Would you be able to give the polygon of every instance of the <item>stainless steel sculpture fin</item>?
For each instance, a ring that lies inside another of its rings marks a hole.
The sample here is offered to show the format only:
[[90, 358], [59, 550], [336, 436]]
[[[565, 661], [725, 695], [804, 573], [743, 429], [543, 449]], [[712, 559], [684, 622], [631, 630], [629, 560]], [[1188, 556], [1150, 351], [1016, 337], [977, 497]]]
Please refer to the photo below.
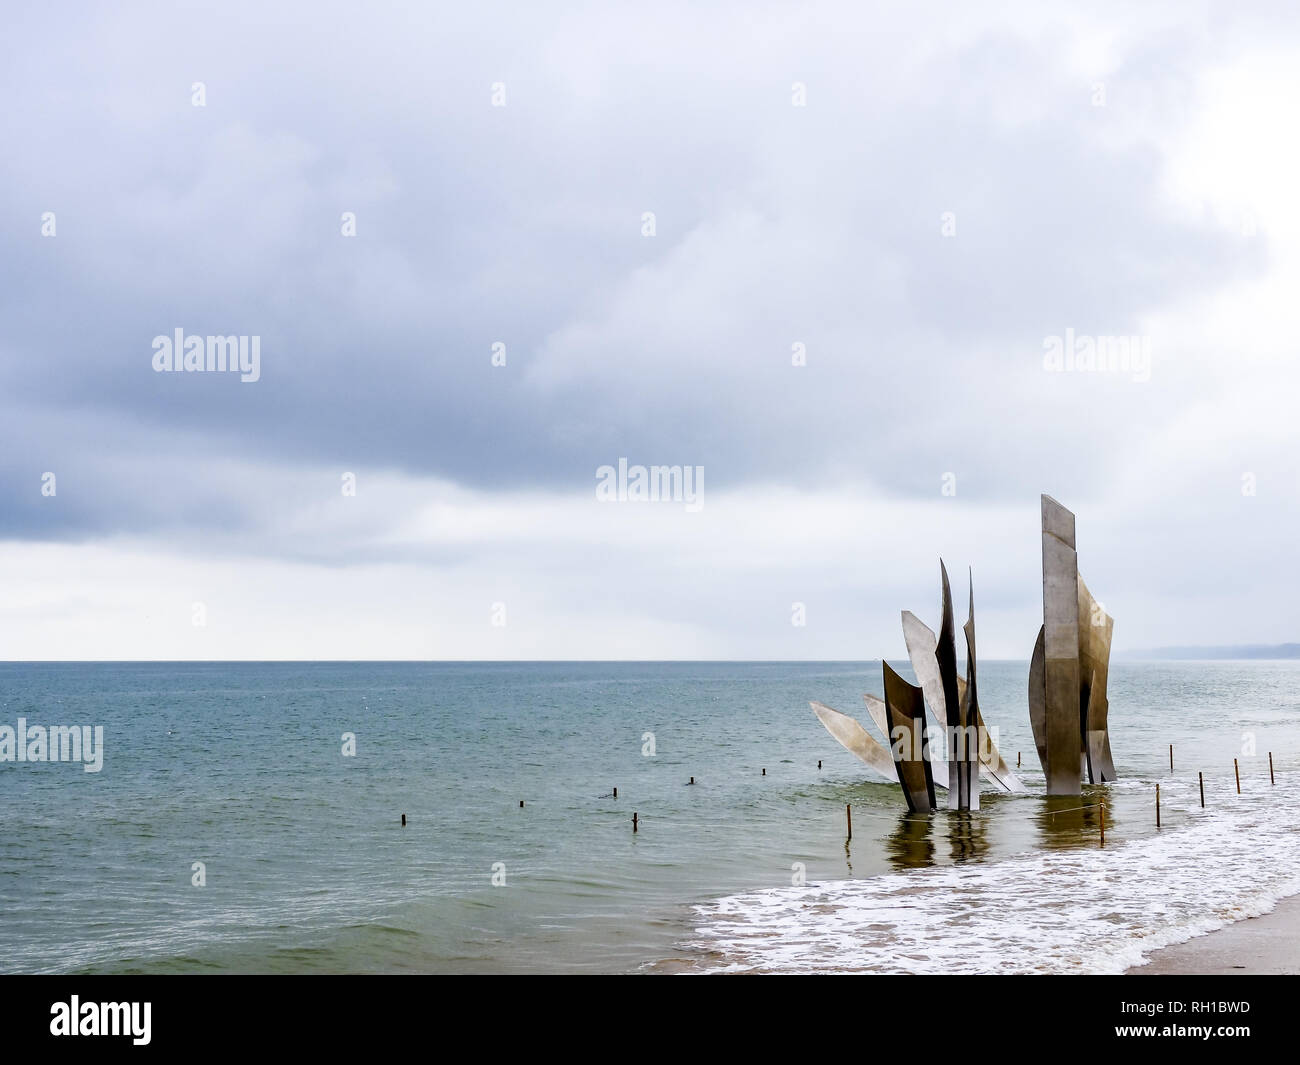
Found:
[[1074, 514], [1050, 497], [1043, 494], [1041, 501], [1044, 626], [1045, 728], [1045, 772], [1048, 795], [1079, 795], [1081, 791], [1080, 757], [1081, 753], [1078, 585]]
[[[902, 611], [902, 624], [905, 642], [913, 669], [922, 688], [931, 715], [941, 730], [946, 728], [946, 706], [935, 653], [937, 642], [934, 632], [910, 611]], [[1006, 793], [1023, 793], [1028, 789], [1001, 756], [991, 736], [985, 731], [985, 740], [980, 752], [980, 771], [983, 776]], [[932, 751], [932, 771], [936, 785], [946, 789], [948, 785], [948, 770], [947, 759]], [[959, 675], [957, 679], [959, 704], [965, 697], [966, 681]], [[980, 728], [984, 727], [981, 713]]]
[[1110, 750], [1108, 731], [1108, 707], [1107, 686], [1113, 619], [1093, 596], [1080, 575], [1079, 581], [1080, 655], [1081, 677], [1088, 681], [1081, 692], [1081, 722], [1085, 763], [1091, 784], [1114, 781], [1117, 777]]
[[[955, 746], [955, 761], [961, 768], [961, 776], [957, 790], [959, 798], [965, 802], [957, 808], [975, 810], [979, 809], [979, 775], [980, 751], [984, 741], [984, 730], [979, 719], [973, 600], [973, 574], [970, 579], [968, 619], [963, 627], [967, 650], [966, 682], [960, 705], [961, 709], [959, 730], [948, 741]], [[950, 808], [952, 805], [952, 790], [950, 790]]]
[[[887, 719], [887, 713], [884, 701], [877, 696], [864, 693], [863, 697], [873, 721], [877, 724], [883, 734], [887, 736], [889, 731]], [[948, 789], [948, 773], [946, 760], [939, 758], [931, 746], [927, 743], [927, 751], [930, 762], [931, 774], [936, 788]]]
[[873, 737], [865, 729], [857, 720], [820, 702], [813, 701], [809, 704], [827, 730], [842, 746], [872, 769], [887, 779], [898, 779], [892, 754]]
[[1074, 514], [1046, 495], [1041, 497], [1044, 620], [1030, 664], [1029, 693], [1030, 720], [1050, 795], [1079, 795], [1084, 778], [1094, 784], [1117, 779], [1109, 742], [1107, 682], [1113, 620], [1091, 594], [1078, 572]]
[[1044, 629], [1041, 625], [1031, 658], [1029, 678], [1028, 699], [1031, 726], [1040, 762], [1046, 772], [1047, 764], [1044, 641], [1045, 643]]
[[962, 701], [958, 693], [958, 678], [956, 666], [955, 630], [949, 580], [945, 565], [941, 558], [941, 625], [936, 644], [935, 659], [942, 689], [944, 712], [943, 727], [948, 754], [949, 784], [948, 805], [950, 809], [969, 809], [971, 782], [963, 759], [959, 759], [958, 750], [961, 731]]
[[888, 735], [897, 775], [910, 812], [930, 812], [936, 808], [935, 793], [928, 752], [923, 692], [920, 688], [912, 685], [891, 668], [887, 662], [882, 662], [885, 700], [890, 728]]

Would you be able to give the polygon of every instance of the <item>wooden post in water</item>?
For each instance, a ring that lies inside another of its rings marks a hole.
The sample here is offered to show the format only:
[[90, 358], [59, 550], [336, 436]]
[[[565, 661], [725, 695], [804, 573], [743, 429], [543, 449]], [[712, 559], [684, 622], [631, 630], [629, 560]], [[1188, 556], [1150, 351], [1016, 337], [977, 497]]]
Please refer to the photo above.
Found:
[[406, 815], [403, 813], [401, 816], [401, 824], [404, 828], [407, 822]]
[[1200, 803], [1202, 809], [1205, 806], [1204, 793], [1203, 772], [1198, 772], [1200, 792]]
[[1104, 848], [1105, 838], [1105, 806], [1103, 801], [1100, 805], [1100, 846]]
[[519, 808], [524, 808], [524, 804], [525, 805], [523, 800], [519, 800]]
[[1169, 748], [1170, 772], [1173, 773], [1174, 769], [1174, 764], [1173, 745], [1170, 743]]
[[690, 785], [694, 785], [695, 783], [695, 778], [691, 775], [689, 783]]
[[766, 775], [766, 771], [765, 766], [762, 770], [762, 775], [764, 776]]
[[1017, 752], [1017, 768], [1021, 768], [1021, 752]]
[[852, 835], [851, 804], [846, 804], [847, 837], [851, 841]]
[[818, 760], [818, 770], [822, 769], [822, 760]]
[[1236, 790], [1239, 795], [1241, 792], [1240, 779], [1238, 759], [1234, 758], [1234, 772], [1236, 779]]
[[618, 791], [617, 787], [613, 787], [613, 799], [617, 799], [618, 795]]
[[634, 812], [632, 820], [633, 833], [636, 834], [638, 830], [638, 814]]
[[1160, 787], [1158, 783], [1156, 785], [1156, 825], [1159, 830], [1161, 825], [1160, 810]]
[[1269, 751], [1270, 781], [1271, 785], [1275, 785], [1272, 753]]

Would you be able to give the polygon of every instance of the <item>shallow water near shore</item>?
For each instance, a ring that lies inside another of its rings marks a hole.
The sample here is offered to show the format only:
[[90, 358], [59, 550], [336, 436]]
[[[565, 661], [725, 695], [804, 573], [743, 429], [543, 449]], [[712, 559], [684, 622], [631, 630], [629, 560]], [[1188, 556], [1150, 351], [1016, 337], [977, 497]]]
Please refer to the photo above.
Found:
[[[0, 664], [0, 724], [103, 725], [104, 767], [96, 774], [69, 763], [0, 763], [0, 967], [11, 972], [272, 972], [1121, 971], [1155, 948], [1264, 909], [1300, 888], [1300, 833], [1294, 817], [1300, 783], [1300, 662], [1113, 663], [1110, 677], [1112, 746], [1121, 781], [1067, 801], [1044, 799], [1026, 711], [1026, 662], [980, 662], [981, 704], [1009, 765], [1021, 751], [1027, 796], [983, 794], [980, 812], [907, 817], [897, 785], [876, 778], [829, 737], [806, 705], [814, 698], [867, 721], [860, 694], [880, 691], [880, 663], [320, 663]], [[1106, 801], [1106, 849], [1100, 850], [1097, 801]], [[1162, 830], [1154, 828], [1154, 785], [1161, 782]], [[1200, 811], [1196, 771], [1206, 772], [1206, 811]], [[853, 804], [853, 840], [845, 846], [845, 804]], [[344, 733], [356, 734], [356, 757], [343, 757]], [[192, 886], [194, 862], [204, 862], [206, 886]], [[1241, 764], [1243, 795], [1235, 794], [1233, 758]], [[1267, 751], [1273, 752], [1278, 784], [1269, 785]]]

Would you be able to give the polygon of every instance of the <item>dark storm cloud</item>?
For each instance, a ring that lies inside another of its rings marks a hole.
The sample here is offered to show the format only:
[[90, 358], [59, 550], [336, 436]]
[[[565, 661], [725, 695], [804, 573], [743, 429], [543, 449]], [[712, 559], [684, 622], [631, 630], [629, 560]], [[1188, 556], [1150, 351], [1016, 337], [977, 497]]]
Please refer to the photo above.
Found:
[[[179, 13], [167, 7], [100, 10], [76, 26], [28, 11], [2, 45], [6, 163], [0, 181], [0, 449], [1, 536], [43, 538], [198, 527], [247, 531], [275, 512], [250, 479], [213, 477], [223, 458], [246, 467], [375, 468], [443, 478], [474, 488], [587, 489], [596, 466], [618, 459], [706, 465], [712, 486], [854, 483], [894, 495], [933, 497], [940, 473], [952, 470], [981, 498], [1096, 488], [1126, 454], [1128, 426], [1178, 410], [1177, 375], [1145, 385], [1044, 375], [1041, 360], [1046, 334], [1137, 334], [1143, 315], [1261, 270], [1266, 253], [1163, 207], [1161, 133], [1179, 127], [1197, 96], [1196, 70], [1215, 54], [1202, 34], [1162, 30], [1124, 58], [1100, 108], [1067, 56], [1069, 35], [967, 30], [941, 46], [921, 19], [829, 8], [825, 24], [773, 10], [610, 12], [572, 8], [447, 11], [238, 5]], [[190, 333], [261, 336], [262, 380], [152, 372], [151, 339], [180, 327]], [[60, 507], [43, 506], [38, 477], [59, 473]], [[1115, 431], [1079, 440], [1082, 413]], [[56, 212], [58, 237], [40, 236], [41, 212]], [[791, 107], [793, 80], [808, 84], [808, 107]], [[357, 237], [340, 236], [341, 212], [357, 213]], [[809, 366], [790, 367], [793, 342], [807, 344]], [[490, 107], [490, 85], [505, 82], [507, 107]], [[494, 341], [507, 344], [508, 366], [489, 365]], [[191, 107], [191, 83], [205, 82], [207, 107]], [[657, 236], [641, 236], [641, 212], [655, 212]], [[942, 212], [956, 214], [956, 237], [940, 236]]]

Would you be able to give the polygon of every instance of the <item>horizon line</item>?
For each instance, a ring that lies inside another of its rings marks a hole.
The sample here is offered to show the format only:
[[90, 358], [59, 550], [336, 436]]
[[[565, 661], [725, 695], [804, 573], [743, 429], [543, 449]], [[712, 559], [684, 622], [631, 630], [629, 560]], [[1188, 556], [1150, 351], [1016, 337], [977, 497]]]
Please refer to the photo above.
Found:
[[[691, 658], [494, 659], [482, 658], [447, 659], [329, 658], [310, 659], [276, 658], [252, 659], [109, 659], [1, 659], [0, 665], [223, 665], [291, 664], [295, 665], [342, 664], [498, 665], [663, 664], [754, 664], [793, 665], [868, 664], [889, 661], [908, 662], [906, 652], [893, 659], [880, 656], [862, 659]], [[1295, 661], [1295, 657], [1215, 656], [1200, 658], [1166, 655], [1153, 655], [1140, 651], [1118, 652], [1132, 661], [1160, 662], [1221, 661]], [[981, 658], [984, 663], [1026, 663], [1030, 658], [990, 658]]]

